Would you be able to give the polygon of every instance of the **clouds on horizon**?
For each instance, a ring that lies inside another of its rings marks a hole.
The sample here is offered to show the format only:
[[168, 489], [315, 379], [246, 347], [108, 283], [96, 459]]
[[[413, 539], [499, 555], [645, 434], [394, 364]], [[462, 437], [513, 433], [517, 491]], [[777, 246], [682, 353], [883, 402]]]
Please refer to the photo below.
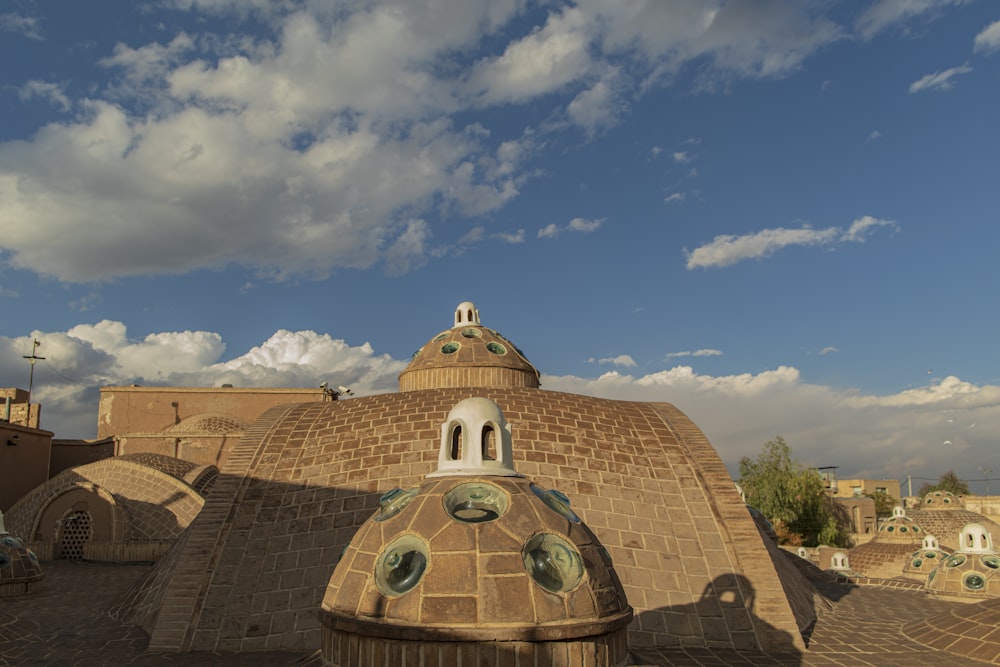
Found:
[[[975, 477], [976, 465], [992, 460], [994, 443], [1000, 436], [1000, 386], [978, 386], [952, 376], [890, 395], [873, 395], [807, 383], [796, 368], [788, 366], [752, 373], [718, 376], [699, 374], [690, 366], [682, 365], [637, 376], [610, 370], [596, 378], [542, 375], [543, 389], [622, 400], [671, 402], [685, 412], [706, 434], [732, 471], [740, 456], [756, 456], [762, 444], [779, 433], [791, 443], [797, 458], [811, 465], [839, 465], [842, 473], [867, 477], [935, 476], [952, 467], [967, 477]], [[61, 438], [94, 437], [100, 386], [111, 385], [218, 386], [225, 383], [246, 387], [316, 387], [323, 381], [351, 387], [358, 396], [397, 391], [397, 377], [408, 362], [377, 354], [368, 343], [354, 347], [329, 335], [308, 331], [279, 330], [261, 344], [224, 362], [225, 343], [217, 333], [198, 331], [153, 333], [140, 340], [129, 338], [123, 323], [105, 320], [95, 324], [78, 325], [65, 332], [34, 332], [42, 344], [38, 353], [47, 358], [36, 367], [34, 400], [42, 404], [42, 425]], [[24, 371], [20, 355], [31, 346], [31, 337], [0, 338], [0, 374], [18, 378]], [[626, 354], [595, 361], [633, 368], [636, 362]], [[713, 356], [717, 351], [708, 349], [676, 356]]]
[[848, 228], [832, 227], [821, 229], [806, 227], [791, 229], [780, 227], [738, 236], [734, 235], [718, 235], [711, 242], [686, 252], [688, 269], [727, 267], [745, 260], [765, 258], [784, 248], [792, 246], [825, 246], [849, 242], [862, 243], [878, 226], [898, 230], [898, 226], [894, 221], [881, 219], [870, 216], [864, 216], [854, 220]]

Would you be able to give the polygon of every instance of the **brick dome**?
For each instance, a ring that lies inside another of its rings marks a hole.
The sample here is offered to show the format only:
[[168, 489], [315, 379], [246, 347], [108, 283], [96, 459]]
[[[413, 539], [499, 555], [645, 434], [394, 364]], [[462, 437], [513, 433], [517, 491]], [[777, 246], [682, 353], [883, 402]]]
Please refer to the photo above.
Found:
[[481, 325], [478, 311], [471, 302], [463, 302], [456, 309], [453, 327], [435, 336], [415, 353], [409, 365], [399, 376], [400, 391], [452, 387], [499, 386], [539, 388], [539, 372], [513, 343], [496, 331]]

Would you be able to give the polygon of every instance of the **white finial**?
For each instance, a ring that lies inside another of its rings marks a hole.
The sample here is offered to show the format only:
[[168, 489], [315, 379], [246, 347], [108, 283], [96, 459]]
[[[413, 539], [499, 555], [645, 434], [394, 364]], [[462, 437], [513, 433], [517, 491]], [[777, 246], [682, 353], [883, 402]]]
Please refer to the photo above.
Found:
[[457, 306], [455, 313], [455, 322], [453, 328], [474, 325], [480, 325], [480, 320], [478, 311], [472, 302], [463, 302]]
[[831, 569], [840, 571], [841, 570], [848, 570], [850, 569], [848, 556], [844, 552], [838, 551], [833, 554], [831, 561], [832, 568]]
[[896, 505], [893, 509], [893, 517], [905, 517], [906, 515], [905, 509], [901, 506]]
[[935, 536], [931, 535], [926, 535], [923, 540], [923, 548], [927, 550], [939, 550], [939, 544], [938, 540]]
[[475, 397], [460, 401], [451, 411], [441, 429], [441, 442], [437, 472], [430, 473], [427, 477], [450, 476], [523, 476], [516, 472], [513, 463], [511, 429], [497, 403], [485, 398]]
[[0, 535], [4, 535], [8, 534], [7, 529], [6, 531], [4, 520], [3, 513], [4, 512], [0, 511]]

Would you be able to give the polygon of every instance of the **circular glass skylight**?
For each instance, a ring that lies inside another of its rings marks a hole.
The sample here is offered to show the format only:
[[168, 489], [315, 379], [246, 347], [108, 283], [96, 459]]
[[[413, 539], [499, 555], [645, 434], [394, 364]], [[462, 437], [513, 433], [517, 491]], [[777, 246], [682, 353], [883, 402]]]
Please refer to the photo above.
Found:
[[509, 506], [509, 499], [506, 493], [498, 487], [491, 484], [480, 482], [472, 482], [457, 486], [444, 495], [445, 510], [455, 519], [467, 523], [481, 523], [495, 520], [504, 514]]
[[486, 344], [487, 350], [492, 353], [498, 355], [504, 355], [508, 352], [502, 344], [492, 341]]
[[376, 585], [383, 594], [389, 597], [400, 596], [413, 589], [420, 581], [427, 567], [429, 559], [429, 550], [423, 540], [414, 535], [404, 535], [390, 543], [377, 561], [375, 575]]
[[975, 591], [982, 590], [985, 586], [985, 579], [980, 575], [975, 573], [971, 573], [966, 575], [963, 581], [964, 585], [969, 589]]
[[581, 556], [574, 546], [558, 535], [550, 533], [540, 533], [531, 538], [521, 550], [525, 568], [534, 581], [544, 589], [554, 593], [568, 592], [576, 587], [581, 581], [584, 570]]
[[384, 521], [394, 516], [403, 510], [419, 492], [419, 488], [415, 487], [407, 490], [396, 488], [387, 492], [381, 497], [379, 513], [375, 518], [376, 521]]

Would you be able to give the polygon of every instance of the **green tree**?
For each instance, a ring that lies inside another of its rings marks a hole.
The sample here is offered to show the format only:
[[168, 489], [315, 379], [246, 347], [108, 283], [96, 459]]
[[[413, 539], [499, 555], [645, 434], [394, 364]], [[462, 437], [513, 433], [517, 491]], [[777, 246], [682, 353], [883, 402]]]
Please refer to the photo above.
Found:
[[930, 492], [937, 491], [947, 491], [957, 495], [969, 495], [970, 491], [968, 484], [959, 478], [953, 470], [949, 470], [940, 476], [937, 484], [932, 484], [925, 482], [918, 491], [918, 496], [923, 496]]
[[897, 500], [884, 491], [876, 490], [875, 492], [863, 494], [867, 497], [872, 498], [875, 502], [876, 518], [884, 518], [892, 516], [894, 507], [898, 504]]
[[793, 459], [790, 447], [780, 435], [764, 444], [760, 454], [755, 460], [744, 456], [739, 463], [739, 483], [745, 494], [748, 503], [771, 521], [782, 543], [812, 546], [819, 544], [846, 546], [848, 537], [839, 524], [834, 514], [832, 501], [825, 492], [824, 485], [817, 473]]

